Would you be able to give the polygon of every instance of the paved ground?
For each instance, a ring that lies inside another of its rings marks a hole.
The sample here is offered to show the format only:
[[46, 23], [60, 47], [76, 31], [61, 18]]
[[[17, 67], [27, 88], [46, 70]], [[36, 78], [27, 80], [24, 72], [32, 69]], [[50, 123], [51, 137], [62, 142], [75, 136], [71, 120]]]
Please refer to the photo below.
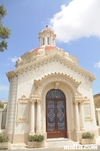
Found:
[[[49, 140], [45, 143], [45, 148], [27, 148], [27, 145], [23, 144], [16, 144], [12, 145], [11, 150], [18, 151], [76, 151], [74, 150], [83, 151], [90, 151], [90, 149], [78, 149], [80, 148], [76, 149], [72, 150], [74, 149], [64, 149], [64, 146], [72, 146], [76, 145], [81, 146], [78, 142], [74, 142], [70, 140], [66, 139], [49, 139], [51, 140], [47, 139]], [[93, 149], [93, 151], [100, 151], [100, 135], [96, 140], [96, 144], [98, 148], [99, 149]], [[93, 143], [92, 146], [94, 146]], [[3, 149], [2, 151], [4, 151]]]

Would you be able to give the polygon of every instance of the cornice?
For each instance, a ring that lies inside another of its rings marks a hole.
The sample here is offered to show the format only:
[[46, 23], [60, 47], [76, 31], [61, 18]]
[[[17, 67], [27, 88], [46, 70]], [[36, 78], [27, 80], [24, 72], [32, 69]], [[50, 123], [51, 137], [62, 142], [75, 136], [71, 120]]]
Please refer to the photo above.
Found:
[[53, 54], [52, 54], [43, 58], [41, 58], [38, 60], [32, 61], [26, 64], [15, 69], [11, 71], [6, 73], [6, 75], [7, 75], [9, 82], [11, 78], [18, 75], [20, 72], [26, 71], [34, 67], [39, 66], [45, 63], [50, 62], [52, 61], [50, 60], [58, 61], [65, 65], [66, 65], [72, 69], [83, 75], [87, 77], [92, 81], [95, 80], [94, 75], [89, 72], [86, 70], [82, 68], [76, 64], [70, 61], [69, 59], [65, 58], [62, 56], [56, 53], [55, 53]]

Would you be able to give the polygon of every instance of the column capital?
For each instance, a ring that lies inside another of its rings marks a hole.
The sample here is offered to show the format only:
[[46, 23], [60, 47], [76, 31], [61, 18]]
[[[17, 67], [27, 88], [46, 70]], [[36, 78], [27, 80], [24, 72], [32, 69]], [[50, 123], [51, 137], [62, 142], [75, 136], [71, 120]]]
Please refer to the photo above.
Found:
[[81, 106], [84, 102], [84, 100], [81, 100], [80, 102]]
[[76, 100], [73, 101], [74, 104], [78, 104], [78, 101]]
[[30, 132], [29, 134], [30, 136], [35, 135], [35, 132]]
[[96, 111], [99, 112], [100, 112], [100, 108], [96, 108]]
[[75, 104], [79, 103], [82, 104], [84, 103], [84, 100], [80, 100], [76, 99], [72, 102]]
[[36, 101], [37, 100], [32, 98], [31, 97], [30, 102], [34, 104]]
[[37, 99], [37, 103], [41, 103], [41, 99]]

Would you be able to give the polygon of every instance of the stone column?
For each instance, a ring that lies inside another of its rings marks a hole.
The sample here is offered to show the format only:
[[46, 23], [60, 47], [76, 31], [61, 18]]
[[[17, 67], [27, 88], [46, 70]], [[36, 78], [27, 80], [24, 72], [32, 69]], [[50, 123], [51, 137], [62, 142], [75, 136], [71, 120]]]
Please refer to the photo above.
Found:
[[31, 99], [31, 117], [30, 121], [31, 119], [30, 124], [30, 135], [34, 135], [35, 131], [34, 128], [35, 130], [35, 110], [34, 112], [35, 107], [34, 107], [36, 100], [35, 99]]
[[98, 125], [99, 127], [100, 125], [100, 108], [96, 108], [97, 115]]
[[76, 131], [79, 131], [80, 130], [79, 117], [78, 102], [74, 102], [75, 104], [75, 119], [76, 123], [75, 127]]
[[79, 106], [80, 110], [80, 129], [83, 130], [84, 130], [84, 117], [83, 106], [83, 102], [81, 102]]
[[39, 98], [37, 101], [37, 120], [36, 133], [39, 134], [41, 133], [41, 100]]
[[2, 113], [4, 109], [0, 109], [0, 130], [1, 132], [1, 128], [2, 120]]

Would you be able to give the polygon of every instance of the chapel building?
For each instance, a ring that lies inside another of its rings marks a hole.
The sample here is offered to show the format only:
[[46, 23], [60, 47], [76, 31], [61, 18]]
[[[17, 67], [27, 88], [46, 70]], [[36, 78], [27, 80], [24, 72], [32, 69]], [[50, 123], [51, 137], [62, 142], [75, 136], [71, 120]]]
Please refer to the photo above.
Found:
[[46, 25], [46, 28], [40, 32], [39, 32], [38, 36], [39, 42], [39, 47], [34, 49], [29, 52], [27, 52], [20, 57], [19, 58], [16, 63], [16, 68], [6, 74], [8, 78], [10, 84], [9, 91], [9, 95], [7, 109], [6, 132], [8, 134], [11, 143], [27, 143], [27, 139], [28, 135], [43, 134], [46, 142], [48, 138], [66, 138], [70, 139], [74, 141], [78, 141], [81, 136], [83, 132], [87, 132], [88, 131], [94, 133], [96, 138], [98, 136], [97, 125], [96, 123], [95, 112], [92, 89], [92, 83], [95, 78], [92, 74], [84, 69], [78, 65], [78, 61], [76, 57], [68, 53], [62, 49], [57, 47], [55, 43], [56, 38], [56, 34], [50, 29]]

